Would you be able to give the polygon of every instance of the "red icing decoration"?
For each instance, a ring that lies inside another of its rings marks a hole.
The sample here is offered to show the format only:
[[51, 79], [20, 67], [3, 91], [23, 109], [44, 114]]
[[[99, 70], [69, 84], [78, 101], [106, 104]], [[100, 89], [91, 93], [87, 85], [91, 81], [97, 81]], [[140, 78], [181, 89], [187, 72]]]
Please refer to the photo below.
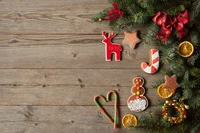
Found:
[[155, 73], [157, 70], [153, 65], [151, 68], [152, 73]]
[[142, 68], [146, 68], [148, 66], [147, 63], [143, 62], [142, 64]]
[[139, 99], [141, 97], [138, 95], [137, 94], [136, 99]]
[[102, 35], [105, 39], [101, 41], [105, 44], [105, 50], [106, 54], [105, 52], [106, 57], [106, 61], [111, 61], [111, 54], [114, 53], [115, 53], [115, 59], [116, 61], [120, 61], [121, 57], [121, 52], [122, 48], [120, 44], [114, 43], [111, 42], [112, 38], [116, 36], [117, 35], [113, 33], [108, 35], [106, 34], [108, 33], [102, 32]]
[[140, 90], [140, 87], [136, 87], [137, 90]]
[[152, 49], [152, 54], [153, 54], [157, 52], [157, 49]]
[[159, 58], [157, 57], [153, 60], [153, 64], [159, 61]]

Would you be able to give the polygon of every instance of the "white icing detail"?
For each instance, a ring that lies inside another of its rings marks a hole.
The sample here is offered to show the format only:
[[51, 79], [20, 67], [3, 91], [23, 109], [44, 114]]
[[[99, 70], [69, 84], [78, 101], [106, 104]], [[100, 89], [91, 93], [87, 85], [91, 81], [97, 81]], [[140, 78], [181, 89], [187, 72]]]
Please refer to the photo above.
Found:
[[147, 73], [151, 73], [151, 66], [148, 66], [143, 70]]
[[141, 98], [133, 100], [131, 100], [128, 104], [128, 108], [132, 111], [139, 112], [145, 110], [147, 105], [147, 101]]
[[156, 52], [152, 55], [152, 58], [153, 60], [157, 58], [158, 57], [159, 57], [158, 51]]

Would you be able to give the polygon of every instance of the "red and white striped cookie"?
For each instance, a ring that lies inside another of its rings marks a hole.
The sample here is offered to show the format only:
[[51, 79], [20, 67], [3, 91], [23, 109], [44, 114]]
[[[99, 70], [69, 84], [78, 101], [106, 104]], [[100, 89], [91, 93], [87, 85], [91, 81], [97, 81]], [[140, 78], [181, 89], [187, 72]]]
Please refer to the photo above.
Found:
[[142, 62], [141, 65], [141, 67], [143, 71], [149, 74], [153, 74], [153, 73], [157, 72], [157, 71], [159, 67], [159, 50], [157, 49], [151, 49], [150, 54], [150, 59], [149, 66], [146, 62]]

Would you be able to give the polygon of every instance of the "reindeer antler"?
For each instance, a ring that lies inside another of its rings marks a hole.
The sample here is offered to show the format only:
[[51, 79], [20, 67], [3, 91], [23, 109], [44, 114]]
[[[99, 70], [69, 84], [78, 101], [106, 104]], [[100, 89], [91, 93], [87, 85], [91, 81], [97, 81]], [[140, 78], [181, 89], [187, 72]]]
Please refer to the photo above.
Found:
[[102, 31], [102, 36], [106, 39], [111, 39], [117, 35], [114, 33], [107, 34], [106, 32]]
[[112, 38], [116, 36], [116, 34], [115, 33], [111, 33], [110, 35], [109, 33], [109, 38]]
[[106, 40], [107, 36], [107, 32], [106, 34], [103, 30], [102, 33], [102, 35]]

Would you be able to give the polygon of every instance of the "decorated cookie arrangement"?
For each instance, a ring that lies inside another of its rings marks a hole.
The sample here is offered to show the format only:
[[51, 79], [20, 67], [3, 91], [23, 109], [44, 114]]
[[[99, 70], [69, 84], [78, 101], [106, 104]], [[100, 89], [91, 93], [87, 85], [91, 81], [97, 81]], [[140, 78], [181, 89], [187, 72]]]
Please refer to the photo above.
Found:
[[[120, 32], [124, 33], [124, 38], [122, 42], [124, 44], [130, 44], [131, 50], [135, 50], [137, 44], [151, 45], [155, 48], [150, 49], [150, 59], [149, 63], [141, 62], [141, 72], [143, 71], [147, 74], [161, 73], [162, 72], [165, 77], [152, 83], [153, 87], [160, 97], [164, 99], [164, 101], [161, 100], [156, 106], [160, 108], [160, 112], [149, 112], [145, 110], [148, 105], [148, 99], [144, 96], [145, 92], [143, 85], [144, 79], [140, 77], [133, 78], [133, 86], [131, 90], [132, 95], [127, 100], [128, 107], [130, 111], [137, 112], [143, 111], [148, 114], [137, 118], [132, 114], [125, 115], [122, 120], [122, 125], [126, 128], [135, 130], [139, 129], [145, 132], [149, 131], [157, 133], [167, 133], [171, 132], [176, 133], [188, 133], [186, 132], [197, 133], [200, 128], [200, 98], [200, 51], [200, 23], [199, 19], [200, 11], [200, 0], [152, 0], [127, 0], [123, 1], [115, 0], [111, 0], [111, 8], [107, 8], [93, 17], [93, 21], [101, 23], [106, 21], [114, 32]], [[121, 60], [122, 45], [118, 44], [114, 44], [109, 40], [116, 35], [114, 34], [108, 35], [102, 34], [104, 37], [106, 61], [111, 61], [110, 54], [114, 53], [116, 62]], [[137, 35], [140, 29], [140, 39]], [[140, 82], [135, 81], [139, 79]]]
[[143, 86], [144, 82], [144, 79], [141, 77], [135, 77], [132, 82], [133, 82], [133, 87], [131, 89], [132, 95], [128, 98], [127, 102], [128, 108], [132, 111], [136, 112], [140, 112], [146, 109], [148, 105], [148, 101], [146, 97], [144, 96], [145, 92], [145, 90]]

